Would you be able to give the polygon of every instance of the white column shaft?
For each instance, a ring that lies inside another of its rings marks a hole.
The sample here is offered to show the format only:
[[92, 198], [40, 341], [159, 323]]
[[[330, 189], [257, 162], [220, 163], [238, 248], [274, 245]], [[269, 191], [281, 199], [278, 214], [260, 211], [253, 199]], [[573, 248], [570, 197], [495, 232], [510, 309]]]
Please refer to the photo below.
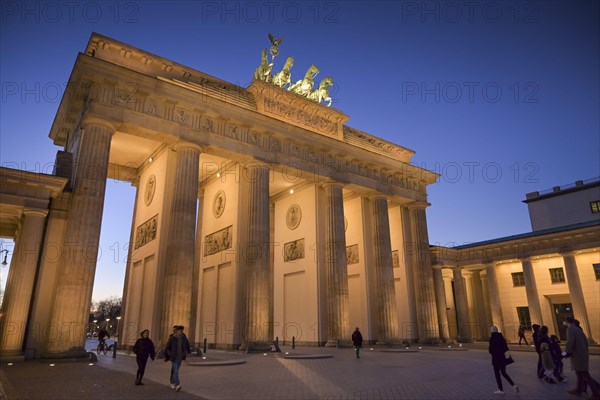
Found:
[[521, 260], [522, 264], [528, 304], [530, 316], [532, 324], [536, 324], [543, 325], [541, 309], [535, 276], [532, 263], [530, 259]]
[[265, 344], [269, 342], [270, 304], [270, 293], [269, 289], [270, 275], [270, 215], [269, 192], [269, 167], [259, 163], [251, 163], [245, 166], [245, 173], [242, 174], [243, 178], [248, 180], [247, 192], [243, 201], [247, 202], [247, 213], [248, 221], [246, 241], [240, 248], [242, 268], [245, 272], [246, 286], [246, 308], [244, 336], [245, 345], [252, 343], [256, 346]]
[[328, 339], [327, 346], [333, 345], [338, 340], [349, 340], [351, 332], [349, 330], [349, 308], [348, 285], [346, 250], [342, 186], [337, 184], [324, 184], [326, 203], [325, 244], [324, 253], [326, 272], [327, 297]]
[[440, 334], [440, 339], [445, 342], [449, 339], [449, 330], [447, 314], [447, 308], [446, 297], [442, 272], [441, 268], [434, 268], [433, 275], [435, 294], [438, 313], [439, 326]]
[[164, 279], [164, 299], [162, 329], [161, 335], [166, 335], [171, 332], [174, 325], [182, 325], [190, 330], [192, 282], [195, 254], [195, 236], [199, 173], [199, 163], [200, 151], [195, 145], [179, 144], [175, 147], [176, 155], [174, 180], [170, 189], [172, 193], [172, 203], [169, 218], [169, 224], [166, 251], [166, 261]]
[[471, 336], [469, 328], [470, 321], [469, 320], [469, 315], [466, 291], [463, 277], [461, 272], [461, 268], [458, 267], [453, 269], [453, 278], [456, 304], [458, 321], [458, 337], [460, 341], [471, 341]]
[[416, 308], [418, 321], [419, 339], [422, 343], [439, 340], [439, 328], [432, 269], [429, 248], [429, 242], [426, 222], [425, 207], [418, 205], [410, 208], [411, 223], [413, 246], [413, 254], [415, 273], [414, 272], [416, 299]]
[[375, 271], [378, 289], [377, 293], [378, 327], [379, 325], [378, 341], [387, 342], [391, 342], [398, 337], [398, 315], [395, 296], [395, 287], [390, 236], [389, 217], [387, 201], [386, 197], [373, 197], [371, 202], [373, 229], [372, 228], [373, 236], [372, 243], [374, 251]]
[[498, 286], [496, 273], [495, 266], [492, 263], [486, 264], [486, 273], [487, 277], [489, 298], [491, 313], [492, 320], [492, 324], [498, 327], [498, 328], [502, 333], [504, 330], [504, 326], [503, 317]]
[[41, 252], [41, 245], [46, 213], [42, 212], [25, 210], [21, 229], [12, 259], [6, 286], [7, 290], [3, 298], [2, 309], [2, 317], [0, 327], [0, 355], [15, 355], [22, 354], [23, 345], [33, 290], [39, 256]]
[[60, 261], [55, 300], [51, 321], [51, 329], [48, 329], [47, 354], [52, 357], [85, 355], [84, 345], [96, 267], [105, 191], [108, 169], [108, 162], [113, 129], [108, 126], [94, 123], [85, 125], [85, 132], [82, 136], [77, 161], [77, 167], [70, 207], [67, 219], [65, 236]]
[[[593, 341], [590, 326], [585, 299], [583, 292], [575, 258], [572, 253], [565, 253], [563, 257], [568, 286], [575, 319], [579, 320], [581, 328], [583, 329], [589, 341]], [[562, 321], [558, 321], [558, 323], [562, 323]]]

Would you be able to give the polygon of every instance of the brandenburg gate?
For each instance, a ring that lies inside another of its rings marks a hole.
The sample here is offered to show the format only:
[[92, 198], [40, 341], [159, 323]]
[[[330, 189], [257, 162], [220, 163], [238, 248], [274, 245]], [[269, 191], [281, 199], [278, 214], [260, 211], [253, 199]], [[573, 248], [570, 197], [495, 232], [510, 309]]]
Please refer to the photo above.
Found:
[[[317, 68], [313, 64], [305, 74], [293, 72], [293, 58], [289, 56], [280, 72], [272, 71], [281, 40], [271, 37], [270, 59], [265, 48], [251, 84], [243, 88], [99, 34], [93, 34], [84, 52], [79, 54], [49, 135], [62, 150], [58, 152], [55, 173], [38, 180], [40, 205], [14, 204], [20, 222], [13, 227], [16, 249], [3, 308], [5, 321], [0, 328], [0, 354], [55, 358], [82, 356], [92, 294], [107, 178], [129, 182], [136, 188], [133, 222], [122, 225], [131, 232], [123, 299], [120, 345], [132, 346], [142, 329], [149, 329], [156, 344], [163, 346], [174, 324], [184, 325], [190, 342], [199, 344], [205, 339], [215, 348], [265, 349], [275, 337], [305, 345], [331, 346], [348, 341], [356, 325], [370, 343], [432, 342], [448, 338], [446, 314], [438, 318], [426, 220], [427, 185], [434, 183], [438, 175], [409, 164], [414, 151], [345, 125], [350, 117], [330, 106], [331, 76], [315, 83]], [[35, 178], [23, 173], [2, 183], [4, 192]], [[19, 248], [30, 252], [19, 258]], [[25, 289], [34, 295], [21, 296]]]

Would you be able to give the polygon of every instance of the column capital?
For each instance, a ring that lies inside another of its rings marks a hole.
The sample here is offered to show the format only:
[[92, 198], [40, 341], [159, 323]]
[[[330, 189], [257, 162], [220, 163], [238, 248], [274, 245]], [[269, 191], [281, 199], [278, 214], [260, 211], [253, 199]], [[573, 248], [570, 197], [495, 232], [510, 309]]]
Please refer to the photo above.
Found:
[[48, 210], [37, 209], [25, 208], [23, 211], [23, 215], [28, 216], [44, 218], [48, 215]]
[[342, 183], [337, 181], [333, 181], [330, 180], [320, 183], [320, 186], [323, 188], [333, 187], [337, 187], [341, 189], [342, 189], [346, 186]]
[[576, 253], [572, 250], [568, 249], [559, 249], [559, 254], [564, 257], [569, 256], [574, 256], [575, 254]]
[[100, 117], [95, 116], [91, 114], [86, 114], [81, 124], [84, 130], [88, 126], [100, 126], [105, 127], [111, 131], [111, 134], [117, 131], [116, 126], [113, 122]]
[[384, 194], [376, 192], [372, 193], [365, 196], [370, 200], [376, 200], [383, 199], [387, 201], [388, 200], [388, 196]]
[[200, 152], [201, 153], [203, 152], [203, 148], [200, 146], [196, 144], [190, 142], [184, 141], [179, 141], [172, 145], [172, 149], [175, 151], [179, 151], [180, 149], [189, 148], [194, 149]]
[[432, 204], [422, 201], [413, 201], [415, 202], [408, 203], [406, 206], [409, 210], [412, 209], [424, 209], [430, 206]]

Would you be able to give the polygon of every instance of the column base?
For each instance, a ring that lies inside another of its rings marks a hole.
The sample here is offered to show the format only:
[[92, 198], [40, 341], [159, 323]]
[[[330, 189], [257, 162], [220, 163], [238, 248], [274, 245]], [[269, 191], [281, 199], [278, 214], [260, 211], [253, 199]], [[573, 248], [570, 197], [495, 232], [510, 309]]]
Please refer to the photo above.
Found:
[[87, 352], [82, 346], [77, 348], [73, 348], [67, 351], [61, 352], [48, 352], [42, 354], [41, 358], [46, 359], [86, 359], [89, 357]]
[[[409, 341], [396, 338], [392, 339], [386, 340], [377, 340], [374, 344], [378, 346], [397, 347], [405, 347], [410, 346], [410, 342]], [[411, 341], [415, 344], [417, 342]]]
[[21, 362], [25, 361], [25, 354], [22, 352], [18, 351], [4, 350], [5, 351], [0, 351], [0, 359], [2, 359], [2, 363], [15, 362]]
[[344, 347], [352, 347], [352, 343], [350, 341], [341, 339], [330, 339], [325, 342], [324, 347], [334, 348], [335, 347], [341, 348]]
[[247, 343], [244, 343], [240, 345], [239, 350], [245, 351], [248, 352], [270, 352], [272, 348], [272, 344], [268, 342], [251, 342]]

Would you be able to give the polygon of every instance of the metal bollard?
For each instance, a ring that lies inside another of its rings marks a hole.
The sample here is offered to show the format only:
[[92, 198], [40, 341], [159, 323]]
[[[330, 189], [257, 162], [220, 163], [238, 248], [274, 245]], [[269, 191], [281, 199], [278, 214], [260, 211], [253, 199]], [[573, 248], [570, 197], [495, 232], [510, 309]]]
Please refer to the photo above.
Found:
[[207, 338], [204, 338], [203, 343], [203, 353], [206, 354], [207, 352]]
[[113, 347], [113, 353], [112, 358], [116, 358], [117, 350], [117, 341], [115, 341]]
[[339, 349], [340, 347], [340, 340], [338, 340], [340, 339], [336, 340], [336, 348]]
[[292, 349], [295, 349], [295, 336], [293, 336], [292, 339]]

